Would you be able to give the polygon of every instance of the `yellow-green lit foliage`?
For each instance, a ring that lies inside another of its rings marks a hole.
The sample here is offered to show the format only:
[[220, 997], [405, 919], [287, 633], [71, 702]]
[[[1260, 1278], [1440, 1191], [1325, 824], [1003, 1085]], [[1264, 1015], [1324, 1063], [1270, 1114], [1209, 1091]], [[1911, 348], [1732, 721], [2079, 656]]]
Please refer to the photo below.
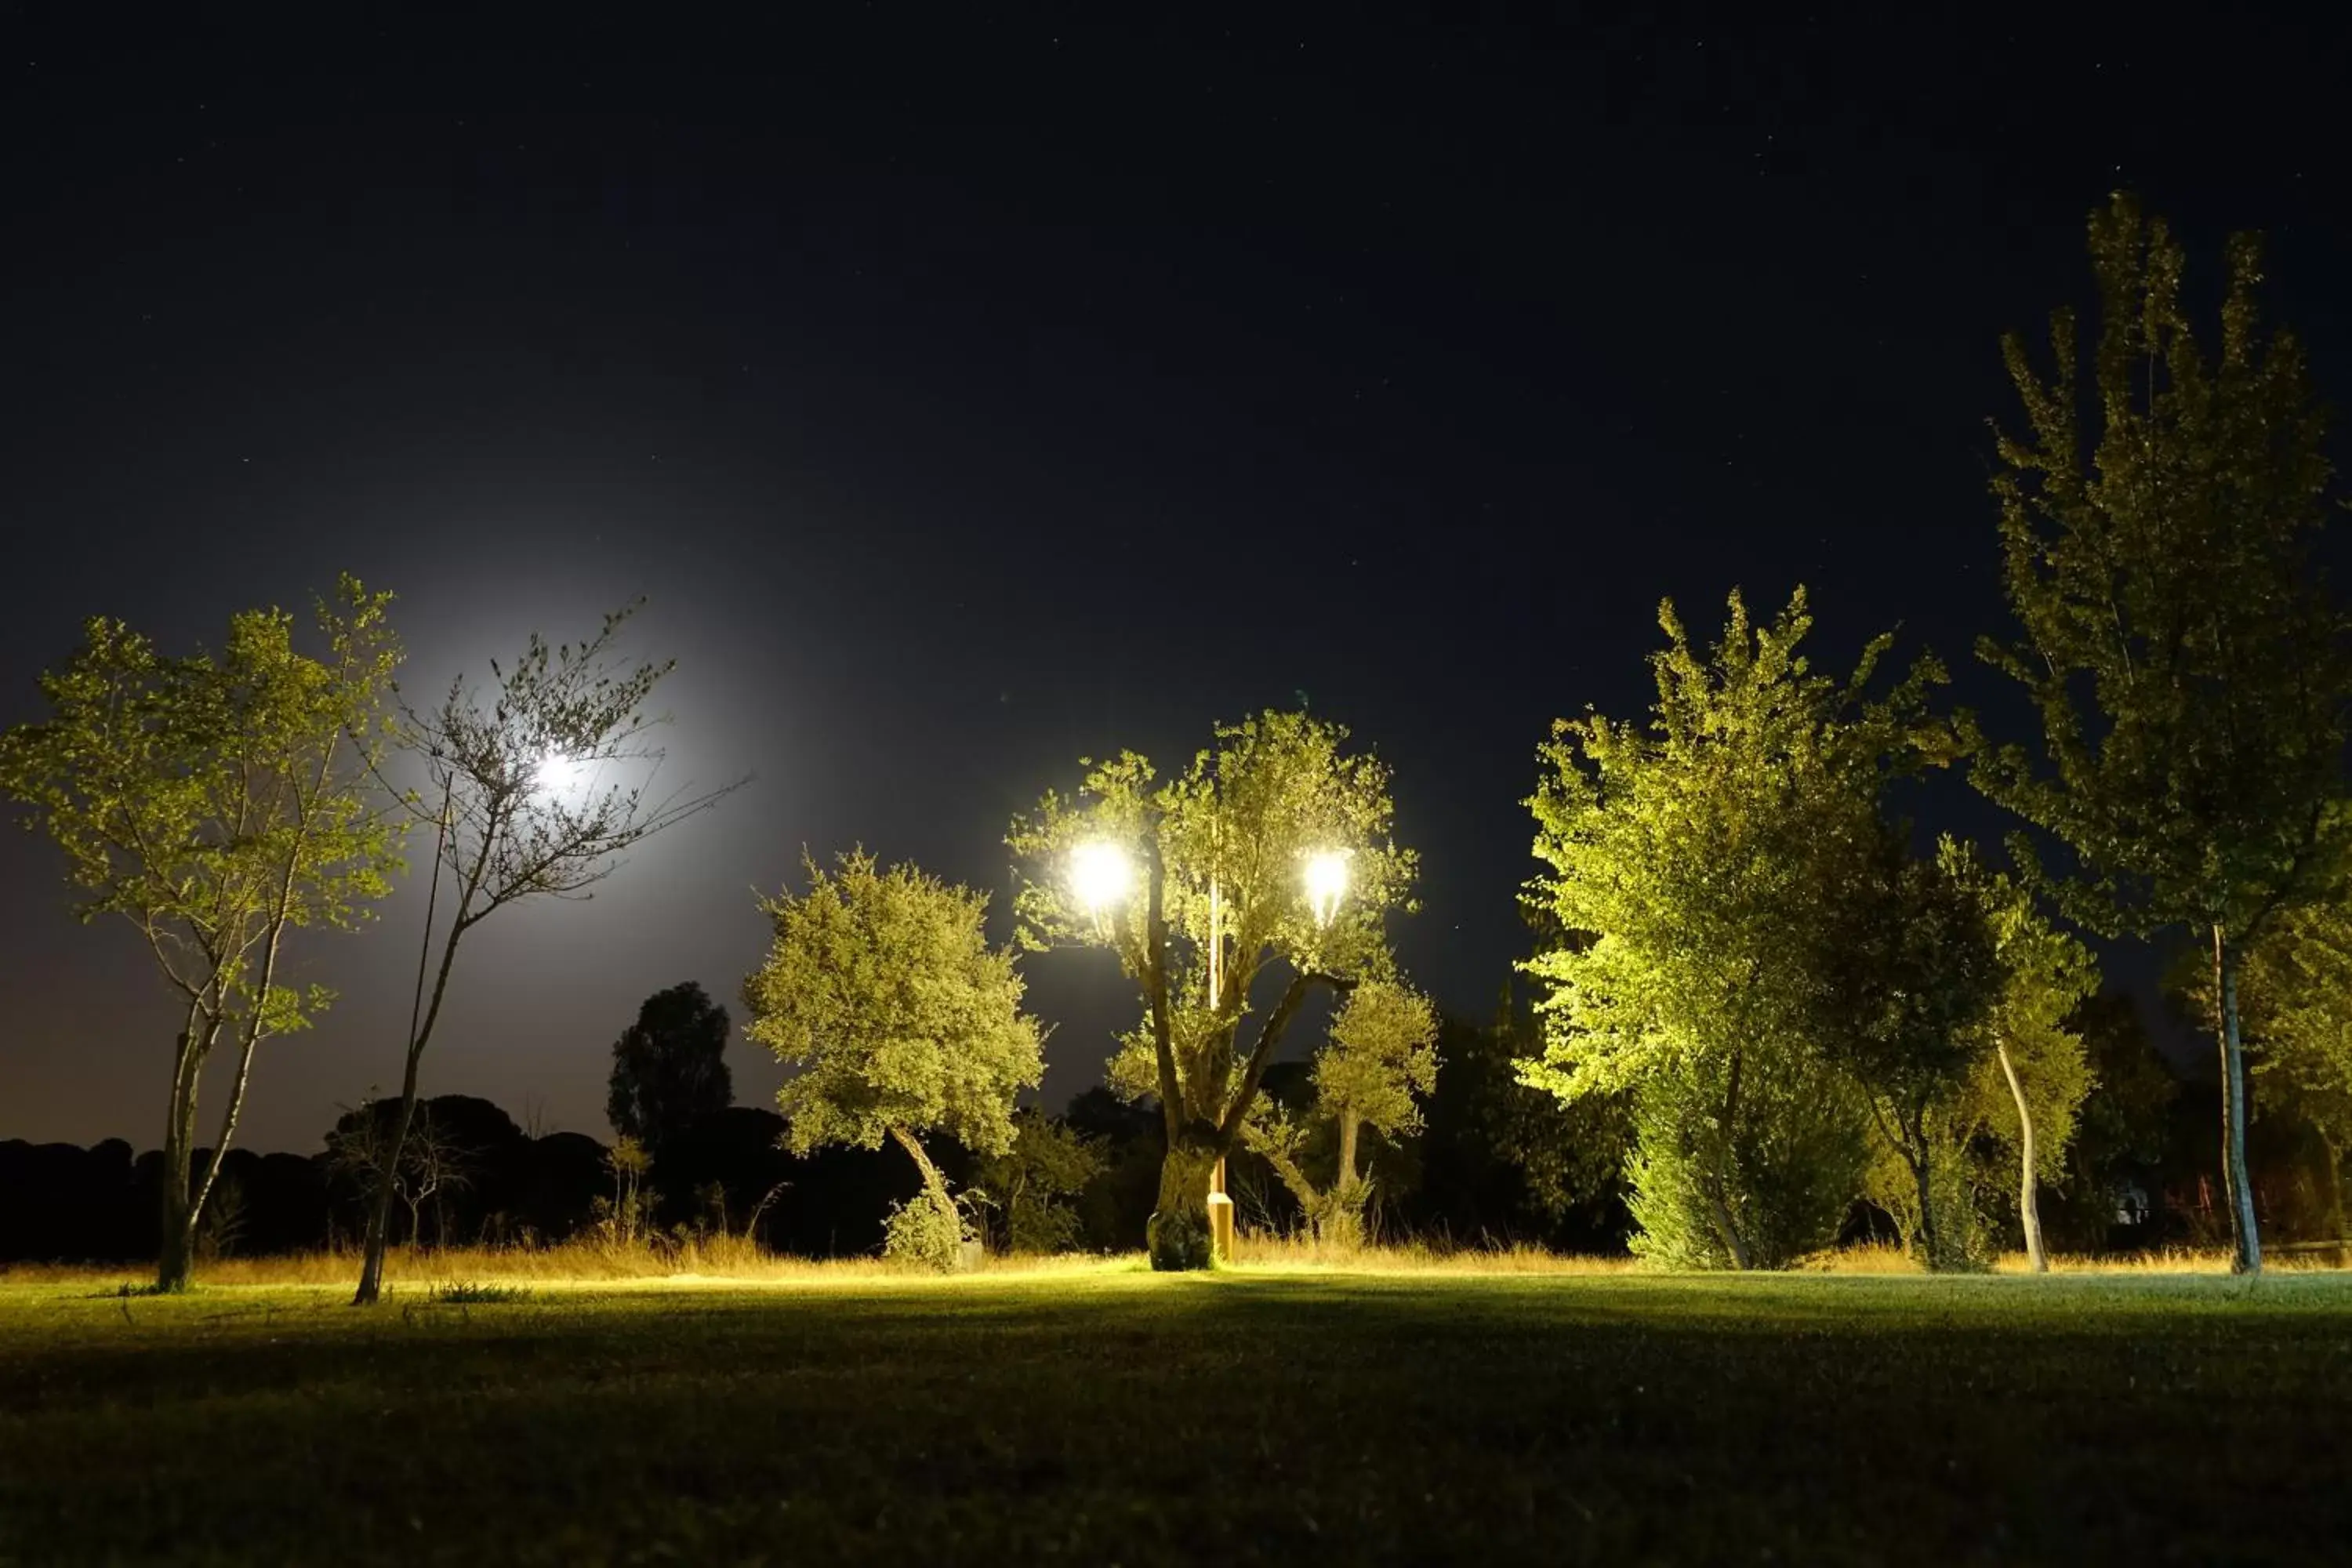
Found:
[[[1091, 765], [1076, 795], [1047, 794], [1035, 811], [1014, 821], [1008, 838], [1024, 871], [1018, 906], [1024, 942], [1034, 948], [1088, 944], [1113, 948], [1129, 974], [1150, 988], [1148, 863], [1156, 855], [1163, 879], [1171, 1061], [1160, 1063], [1148, 1016], [1112, 1068], [1112, 1084], [1128, 1094], [1172, 1097], [1178, 1120], [1234, 1131], [1255, 1090], [1255, 1053], [1235, 1049], [1236, 1030], [1250, 1013], [1254, 984], [1272, 965], [1290, 970], [1289, 1006], [1295, 1010], [1308, 974], [1352, 982], [1390, 973], [1386, 917], [1410, 908], [1416, 856], [1393, 842], [1388, 769], [1371, 754], [1348, 749], [1346, 729], [1300, 713], [1271, 712], [1216, 730], [1215, 741], [1177, 777], [1161, 782], [1148, 760], [1133, 752]], [[1099, 913], [1083, 907], [1066, 879], [1071, 852], [1094, 842], [1117, 845], [1137, 858], [1134, 897]], [[1347, 855], [1348, 891], [1328, 921], [1318, 921], [1302, 883], [1308, 856], [1335, 851]], [[1218, 994], [1208, 994], [1213, 881], [1215, 921], [1224, 944]]]
[[1528, 905], [1561, 938], [1525, 965], [1542, 984], [1543, 1051], [1518, 1063], [1524, 1081], [1569, 1100], [1630, 1090], [1638, 1097], [1635, 1214], [1659, 1225], [1703, 1225], [1706, 1235], [1654, 1239], [1686, 1261], [1782, 1262], [1820, 1243], [1859, 1173], [1854, 1100], [1829, 1077], [1853, 1065], [1827, 1059], [1825, 1000], [1836, 992], [1818, 932], [1885, 837], [1878, 804], [1889, 780], [1952, 757], [1958, 740], [1927, 713], [1926, 692], [1945, 677], [1928, 658], [1879, 698], [1868, 691], [1890, 639], [1874, 639], [1845, 682], [1816, 672], [1799, 650], [1811, 620], [1801, 589], [1779, 617], [1757, 626], [1735, 592], [1722, 640], [1702, 654], [1669, 604], [1660, 611], [1668, 646], [1651, 658], [1659, 698], [1646, 726], [1588, 715], [1557, 723], [1535, 797], [1536, 854], [1547, 869], [1528, 885]]
[[1313, 1059], [1312, 1073], [1318, 1111], [1328, 1118], [1352, 1113], [1366, 1129], [1402, 1138], [1421, 1131], [1420, 1099], [1434, 1091], [1438, 1067], [1436, 1015], [1428, 998], [1399, 982], [1375, 981], [1361, 984], [1348, 995], [1332, 1017], [1328, 1040]]
[[843, 855], [834, 873], [807, 860], [808, 889], [763, 901], [774, 935], [764, 961], [745, 983], [746, 1033], [795, 1072], [777, 1096], [796, 1153], [832, 1142], [872, 1149], [891, 1133], [942, 1132], [982, 1154], [1001, 1152], [1012, 1145], [1013, 1099], [1042, 1078], [1042, 1035], [1036, 1022], [1020, 1010], [1024, 987], [1010, 952], [990, 948], [984, 928], [987, 896], [946, 883], [908, 864], [884, 869], [863, 851]]

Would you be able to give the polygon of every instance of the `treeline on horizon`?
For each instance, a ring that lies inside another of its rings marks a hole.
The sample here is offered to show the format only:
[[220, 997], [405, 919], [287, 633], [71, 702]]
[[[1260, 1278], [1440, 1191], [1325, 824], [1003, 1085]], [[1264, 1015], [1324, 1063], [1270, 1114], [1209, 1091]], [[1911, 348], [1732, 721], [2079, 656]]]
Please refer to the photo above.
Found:
[[[1622, 1254], [1632, 1229], [1622, 1172], [1631, 1133], [1622, 1116], [1571, 1118], [1550, 1095], [1517, 1083], [1510, 1063], [1533, 1048], [1534, 1028], [1524, 1019], [1486, 1025], [1446, 1019], [1439, 1036], [1444, 1071], [1417, 1139], [1380, 1145], [1370, 1163], [1381, 1191], [1372, 1239], [1474, 1247], [1527, 1245], [1570, 1253]], [[2130, 996], [2112, 992], [2086, 1005], [2084, 1028], [2106, 1089], [2077, 1132], [2064, 1177], [2044, 1199], [2042, 1222], [2057, 1250], [2085, 1256], [2223, 1244], [2229, 1231], [2211, 1137], [2217, 1091], [2210, 1078], [2179, 1072], [2151, 1039]], [[817, 1259], [873, 1255], [889, 1214], [917, 1193], [918, 1173], [893, 1151], [828, 1148], [798, 1157], [782, 1149], [784, 1120], [772, 1110], [731, 1105], [692, 1113], [648, 1165], [643, 1240], [647, 1246], [718, 1233], [743, 1237], [775, 1254]], [[444, 1166], [433, 1189], [399, 1206], [400, 1242], [425, 1247], [522, 1247], [618, 1238], [613, 1141], [565, 1130], [532, 1135], [493, 1101], [456, 1094], [428, 1097], [419, 1108]], [[162, 1154], [115, 1137], [90, 1146], [0, 1139], [0, 1263], [141, 1263], [157, 1256]], [[199, 1235], [199, 1258], [271, 1257], [355, 1247], [366, 1226], [371, 1184], [336, 1150], [362, 1112], [343, 1115], [315, 1153], [231, 1150]], [[1097, 1085], [1076, 1095], [1051, 1122], [1086, 1145], [1082, 1182], [1047, 1200], [1066, 1217], [1045, 1229], [1055, 1248], [1126, 1254], [1142, 1247], [1164, 1148], [1158, 1118]], [[2328, 1157], [2315, 1131], [2285, 1107], [2256, 1122], [2251, 1155], [2262, 1220], [2286, 1242], [2336, 1239]], [[1260, 1154], [1236, 1153], [1231, 1180], [1248, 1224], [1276, 1232], [1303, 1227], [1301, 1206]], [[1891, 1217], [1860, 1201], [1840, 1234], [1843, 1242], [1893, 1240]], [[933, 1155], [960, 1188], [982, 1176], [983, 1163], [947, 1140], [932, 1140]], [[1272, 1096], [1297, 1109], [1312, 1094], [1301, 1062], [1269, 1074]], [[1015, 1243], [1001, 1196], [985, 1228], [992, 1247], [1010, 1251]], [[1999, 1216], [2010, 1247], [2018, 1239], [2014, 1210]]]

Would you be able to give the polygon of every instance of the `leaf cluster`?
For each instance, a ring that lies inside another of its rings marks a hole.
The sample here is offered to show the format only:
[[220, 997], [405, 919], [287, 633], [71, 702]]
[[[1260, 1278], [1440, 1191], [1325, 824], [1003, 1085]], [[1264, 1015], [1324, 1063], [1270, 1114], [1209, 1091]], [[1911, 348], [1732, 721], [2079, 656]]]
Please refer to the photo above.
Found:
[[842, 855], [834, 872], [806, 860], [807, 891], [762, 901], [774, 934], [763, 963], [745, 981], [746, 1033], [795, 1072], [778, 1095], [795, 1153], [833, 1142], [874, 1149], [889, 1132], [944, 1132], [982, 1155], [1004, 1152], [1014, 1141], [1013, 1100], [1042, 1079], [1042, 1031], [1020, 1008], [1024, 987], [1010, 952], [990, 949], [984, 930], [987, 895], [951, 886], [907, 864], [885, 869], [861, 850]]

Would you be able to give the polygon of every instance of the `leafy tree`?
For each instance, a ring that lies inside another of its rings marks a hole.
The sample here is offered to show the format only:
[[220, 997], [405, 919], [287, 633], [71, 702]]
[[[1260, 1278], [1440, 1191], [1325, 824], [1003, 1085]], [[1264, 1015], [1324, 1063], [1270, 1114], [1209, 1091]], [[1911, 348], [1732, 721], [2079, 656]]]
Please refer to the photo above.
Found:
[[[493, 664], [487, 692], [456, 679], [439, 707], [427, 714], [408, 713], [404, 742], [422, 767], [428, 788], [413, 802], [436, 826], [436, 859], [404, 1066], [395, 1141], [405, 1139], [417, 1102], [420, 1062], [441, 1016], [457, 952], [464, 937], [500, 910], [534, 898], [587, 899], [636, 845], [709, 807], [730, 790], [656, 792], [664, 752], [647, 739], [663, 720], [648, 716], [646, 704], [673, 663], [629, 665], [618, 656], [617, 640], [635, 605], [606, 616], [599, 633], [582, 644], [551, 647], [536, 633], [512, 665]], [[387, 1184], [371, 1211], [355, 1305], [379, 1300], [394, 1194]], [[425, 981], [443, 874], [452, 880], [455, 901], [427, 994]]]
[[1351, 991], [1333, 1015], [1328, 1040], [1313, 1059], [1314, 1118], [1330, 1123], [1338, 1131], [1334, 1175], [1319, 1189], [1301, 1163], [1308, 1128], [1276, 1104], [1255, 1107], [1244, 1126], [1244, 1142], [1265, 1158], [1299, 1202], [1320, 1239], [1343, 1245], [1360, 1242], [1372, 1185], [1359, 1168], [1359, 1142], [1364, 1129], [1393, 1138], [1418, 1133], [1422, 1125], [1420, 1099], [1434, 1091], [1438, 1067], [1436, 1014], [1426, 998], [1396, 981], [1369, 981]]
[[[2323, 1215], [2336, 1238], [2344, 1236], [2342, 1152], [2352, 1139], [2352, 900], [2342, 893], [2301, 906], [2281, 914], [2247, 951], [2241, 977], [2242, 1026], [2258, 1079], [2273, 1085], [2311, 1127], [2324, 1161]], [[2212, 1003], [2210, 975], [2197, 975], [2180, 988], [2210, 1016]]]
[[1947, 841], [1942, 852], [1947, 863], [1980, 900], [1992, 925], [2000, 975], [1999, 991], [1982, 1025], [1991, 1047], [1989, 1062], [1980, 1052], [1976, 1074], [1952, 1123], [1965, 1147], [1980, 1129], [2011, 1152], [2018, 1163], [2019, 1218], [2033, 1271], [2048, 1268], [2037, 1196], [2040, 1184], [2063, 1178], [2080, 1110], [2096, 1083], [2075, 1016], [2098, 988], [2097, 964], [2081, 942], [2042, 918], [2027, 888], [2003, 874], [1986, 872], [1964, 849]]
[[[1234, 1148], [1287, 1027], [1316, 988], [1343, 990], [1391, 970], [1383, 925], [1391, 910], [1409, 910], [1415, 856], [1393, 843], [1387, 768], [1368, 753], [1348, 752], [1346, 729], [1298, 712], [1273, 712], [1220, 728], [1183, 773], [1161, 783], [1148, 760], [1131, 752], [1090, 769], [1076, 796], [1049, 794], [1007, 836], [1024, 868], [1018, 908], [1025, 944], [1109, 946], [1142, 991], [1146, 1016], [1113, 1066], [1113, 1087], [1159, 1100], [1167, 1140], [1157, 1211], [1147, 1235], [1155, 1268], [1206, 1268], [1212, 1258], [1206, 1199], [1213, 1168]], [[1238, 1033], [1255, 1013], [1261, 976], [1287, 975], [1245, 1050]]]
[[[304, 1029], [332, 1000], [325, 987], [285, 984], [286, 935], [298, 927], [357, 925], [397, 864], [398, 827], [372, 806], [372, 780], [385, 742], [385, 709], [400, 650], [385, 619], [389, 596], [343, 578], [335, 602], [318, 605], [319, 658], [297, 651], [294, 617], [278, 609], [237, 614], [219, 651], [172, 658], [121, 622], [92, 619], [82, 649], [40, 681], [49, 714], [0, 736], [0, 787], [65, 851], [82, 920], [120, 915], [137, 929], [183, 1013], [173, 1053], [163, 1143], [158, 1289], [176, 1291], [189, 1284], [201, 1218], [236, 1129], [260, 1044]], [[234, 1063], [227, 1100], [201, 1184], [194, 1181], [200, 1079], [225, 1040]]]
[[1955, 1107], [1994, 1043], [1984, 1026], [2001, 982], [1995, 933], [1981, 899], [1961, 879], [1953, 846], [1936, 862], [1908, 856], [1894, 829], [1882, 829], [1857, 857], [1832, 856], [1823, 907], [1807, 934], [1819, 978], [1810, 1042], [1853, 1079], [1874, 1126], [1913, 1180], [1912, 1215], [1919, 1257], [1931, 1270], [1970, 1262], [1968, 1229], [1956, 1211], [1950, 1226], [1940, 1222], [1939, 1208], [1969, 1209], [1950, 1170], [1938, 1181], [1938, 1147], [1948, 1143]]
[[688, 982], [656, 993], [644, 1002], [635, 1023], [614, 1042], [608, 1093], [608, 1121], [617, 1134], [641, 1141], [657, 1161], [664, 1143], [692, 1126], [698, 1118], [726, 1109], [732, 1103], [731, 1078], [723, 1055], [731, 1023], [725, 1008], [712, 1001], [698, 984]]
[[944, 883], [907, 864], [883, 870], [870, 856], [857, 850], [842, 856], [835, 874], [807, 860], [808, 891], [796, 897], [788, 890], [761, 906], [773, 923], [773, 940], [764, 962], [745, 982], [746, 1033], [796, 1072], [777, 1096], [795, 1154], [835, 1143], [875, 1150], [887, 1135], [905, 1150], [920, 1172], [923, 1189], [891, 1225], [895, 1249], [942, 1268], [954, 1267], [964, 1230], [945, 1180], [920, 1141], [926, 1133], [944, 1133], [982, 1156], [1003, 1154], [1015, 1143], [1014, 1099], [1042, 1078], [1042, 1032], [1020, 1006], [1024, 987], [1011, 952], [990, 949], [984, 928], [987, 895]]
[[1070, 1250], [1077, 1244], [1082, 1221], [1073, 1200], [1107, 1167], [1101, 1142], [1032, 1106], [1015, 1111], [1013, 1142], [1001, 1153], [981, 1159], [975, 1172], [975, 1184], [996, 1218], [992, 1226], [999, 1251], [1025, 1254], [1050, 1254]]
[[2294, 339], [2257, 321], [2260, 246], [2242, 234], [2230, 242], [2217, 353], [2200, 347], [2179, 298], [2184, 253], [2165, 225], [2120, 194], [2091, 217], [2088, 243], [2101, 311], [2090, 387], [2080, 384], [2074, 315], [2053, 313], [2048, 380], [2014, 334], [2002, 346], [2026, 415], [2025, 433], [2000, 439], [1999, 500], [2006, 593], [2021, 635], [1979, 650], [2025, 689], [2041, 715], [2042, 764], [2013, 744], [1987, 755], [1975, 775], [1985, 793], [2057, 840], [2072, 864], [2049, 880], [2066, 914], [2103, 934], [2144, 936], [2183, 926], [2210, 949], [2223, 1094], [2224, 1166], [2238, 1270], [2259, 1269], [2260, 1246], [2245, 1162], [2245, 1069], [2237, 997], [2241, 962], [2273, 922], [2320, 894], [2345, 825], [2325, 809], [2338, 793], [2351, 678], [2338, 615], [2314, 558], [2330, 478], [2321, 421]]
[[1538, 827], [1534, 852], [1548, 869], [1528, 885], [1528, 902], [1559, 936], [1523, 967], [1542, 983], [1543, 1051], [1520, 1062], [1524, 1080], [1567, 1100], [1630, 1094], [1635, 1101], [1634, 1213], [1646, 1226], [1703, 1220], [1707, 1240], [1670, 1245], [1678, 1256], [1748, 1268], [1786, 1261], [1834, 1234], [1826, 1192], [1858, 1174], [1857, 1107], [1833, 1084], [1813, 1040], [1822, 1026], [1822, 924], [1864, 848], [1884, 840], [1878, 801], [1890, 781], [1955, 754], [1951, 728], [1927, 717], [1925, 694], [1944, 674], [1929, 658], [1880, 698], [1868, 691], [1890, 638], [1874, 640], [1845, 683], [1814, 672], [1798, 650], [1811, 621], [1801, 589], [1773, 623], [1756, 626], [1735, 592], [1722, 641], [1702, 656], [1669, 604], [1660, 613], [1669, 647], [1651, 658], [1659, 699], [1646, 727], [1589, 714], [1556, 724], [1532, 809]]

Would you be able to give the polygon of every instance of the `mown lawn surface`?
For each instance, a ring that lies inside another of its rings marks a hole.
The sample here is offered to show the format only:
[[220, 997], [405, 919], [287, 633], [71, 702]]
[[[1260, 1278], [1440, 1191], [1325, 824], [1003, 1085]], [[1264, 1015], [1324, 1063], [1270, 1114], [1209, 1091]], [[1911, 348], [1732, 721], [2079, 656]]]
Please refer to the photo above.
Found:
[[0, 1563], [364, 1563], [1276, 1562], [2253, 1562], [2352, 1560], [2352, 1278], [1966, 1279], [1368, 1276], [1105, 1273], [928, 1282], [538, 1291], [530, 1301], [457, 1308], [406, 1292], [370, 1313], [320, 1290], [213, 1289], [174, 1300], [95, 1299], [82, 1287], [0, 1285]]

